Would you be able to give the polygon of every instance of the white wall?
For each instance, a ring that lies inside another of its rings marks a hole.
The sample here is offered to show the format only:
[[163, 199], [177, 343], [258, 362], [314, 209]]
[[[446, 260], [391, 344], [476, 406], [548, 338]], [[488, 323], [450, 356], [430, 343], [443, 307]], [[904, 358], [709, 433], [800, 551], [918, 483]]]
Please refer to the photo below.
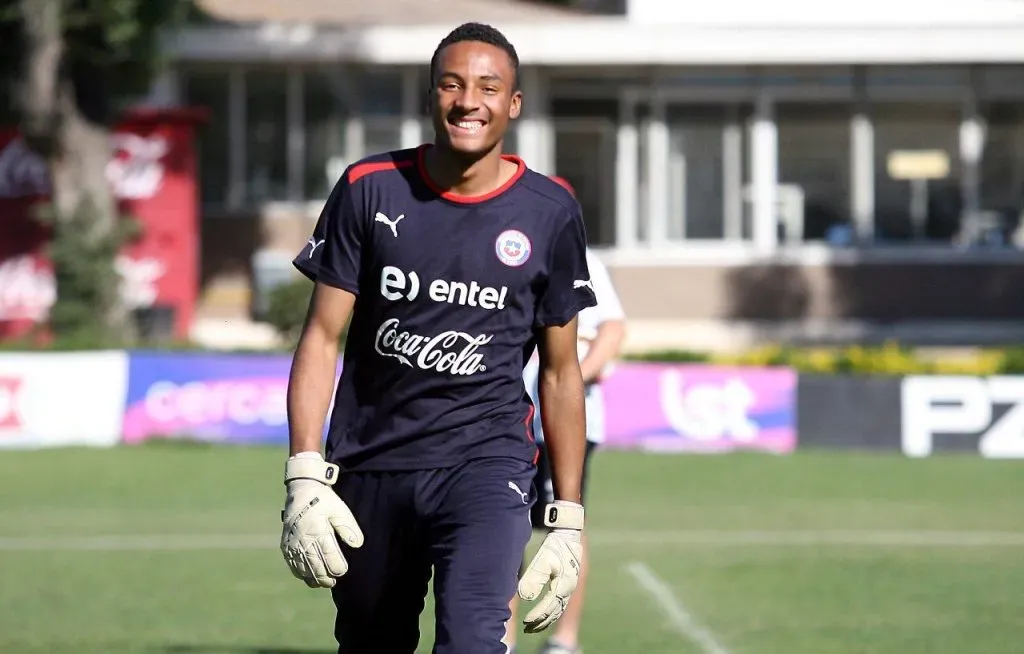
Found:
[[818, 0], [777, 0], [771, 3], [760, 0], [717, 0], [713, 2], [684, 2], [677, 0], [627, 0], [627, 17], [631, 22], [650, 24], [676, 23], [681, 25], [734, 26], [826, 26], [846, 27], [869, 26], [943, 26], [964, 27], [982, 25], [1005, 26], [1024, 23], [1024, 3], [1019, 0], [859, 0], [855, 2], [822, 2]]

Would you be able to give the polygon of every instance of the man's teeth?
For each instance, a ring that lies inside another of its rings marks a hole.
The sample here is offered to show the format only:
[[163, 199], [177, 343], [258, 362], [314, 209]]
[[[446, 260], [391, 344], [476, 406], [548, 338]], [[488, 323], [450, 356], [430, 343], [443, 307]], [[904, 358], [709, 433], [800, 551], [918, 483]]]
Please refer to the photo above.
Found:
[[475, 131], [481, 128], [484, 125], [480, 122], [476, 121], [457, 121], [456, 124], [459, 128], [471, 131]]

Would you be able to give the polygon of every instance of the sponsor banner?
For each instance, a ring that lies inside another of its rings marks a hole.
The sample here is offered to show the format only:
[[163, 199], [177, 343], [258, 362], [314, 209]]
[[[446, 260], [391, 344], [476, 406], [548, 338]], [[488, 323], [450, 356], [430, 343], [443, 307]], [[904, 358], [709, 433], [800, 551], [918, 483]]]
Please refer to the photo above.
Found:
[[171, 438], [178, 437], [219, 442], [261, 444], [286, 444], [288, 439], [286, 396], [291, 357], [287, 355], [257, 355], [162, 353], [133, 353], [129, 360], [129, 382], [123, 426], [124, 442], [135, 443], [151, 438]]
[[797, 444], [796, 417], [797, 373], [788, 369], [738, 368], [680, 364], [622, 363], [603, 385], [606, 410], [606, 447], [672, 452], [724, 452], [736, 450], [752, 450], [782, 454], [792, 452]]
[[801, 447], [894, 452], [899, 452], [900, 416], [900, 395], [901, 377], [892, 375], [864, 375], [800, 374], [798, 382], [797, 428]]
[[60, 446], [113, 446], [120, 440], [128, 378], [128, 358], [126, 353], [117, 351], [71, 353], [0, 353], [0, 448], [36, 448]]
[[900, 444], [903, 454], [914, 459], [928, 457], [937, 452], [963, 451], [974, 452], [986, 459], [1024, 459], [1024, 376], [994, 376], [986, 377], [934, 375], [930, 376], [909, 376], [902, 379]]

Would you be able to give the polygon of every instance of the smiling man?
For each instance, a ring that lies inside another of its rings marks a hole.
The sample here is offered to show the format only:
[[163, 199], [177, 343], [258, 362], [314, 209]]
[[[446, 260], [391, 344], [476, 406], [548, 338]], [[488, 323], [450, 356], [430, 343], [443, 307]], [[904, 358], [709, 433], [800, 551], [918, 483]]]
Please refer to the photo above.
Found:
[[[503, 638], [537, 496], [532, 484], [539, 452], [530, 429], [535, 408], [522, 379], [524, 365], [536, 348], [540, 361], [538, 393], [555, 495], [544, 513], [550, 532], [518, 582], [518, 594], [528, 602], [541, 598], [524, 619], [526, 631], [544, 630], [561, 616], [579, 579], [583, 522], [581, 484], [585, 447], [584, 385], [577, 353], [577, 314], [596, 302], [587, 266], [585, 233], [578, 203], [564, 188], [502, 152], [504, 134], [522, 106], [516, 51], [499, 31], [473, 22], [457, 28], [440, 43], [432, 59], [430, 100], [435, 136], [433, 144], [371, 157], [350, 166], [336, 185], [307, 244], [293, 263], [316, 284], [294, 358], [288, 392], [290, 455], [285, 465], [286, 496], [280, 549], [293, 574], [312, 588], [331, 588], [337, 611], [335, 635], [343, 654], [414, 654], [419, 640], [418, 623], [432, 570], [437, 607], [434, 654], [504, 654]], [[332, 395], [339, 339], [350, 318], [343, 368], [329, 421], [326, 456], [321, 455], [321, 437]]]

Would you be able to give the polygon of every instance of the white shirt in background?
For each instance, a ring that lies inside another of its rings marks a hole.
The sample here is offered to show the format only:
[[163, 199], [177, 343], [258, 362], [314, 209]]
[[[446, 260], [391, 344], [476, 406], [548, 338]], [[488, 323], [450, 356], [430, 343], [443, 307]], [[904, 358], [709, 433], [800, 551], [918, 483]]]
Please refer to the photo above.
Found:
[[[596, 298], [597, 305], [582, 310], [578, 315], [578, 357], [581, 362], [589, 350], [590, 344], [596, 337], [601, 324], [610, 320], [625, 320], [625, 315], [621, 302], [611, 280], [608, 270], [598, 257], [588, 249], [586, 255], [590, 278]], [[598, 443], [604, 441], [603, 398], [599, 384], [592, 384], [588, 386], [586, 398], [587, 430], [587, 440]], [[536, 352], [527, 363], [524, 369], [524, 380], [527, 391], [533, 399], [535, 406], [540, 406], [537, 394], [537, 385], [539, 373], [539, 359]], [[534, 432], [539, 440], [544, 439], [539, 412], [534, 416]], [[614, 364], [610, 361], [602, 370], [602, 377], [610, 374]]]
[[578, 355], [581, 362], [586, 355], [590, 344], [596, 337], [601, 324], [611, 320], [623, 320], [625, 316], [621, 302], [612, 283], [608, 270], [598, 257], [588, 248], [586, 256], [591, 282], [596, 298], [597, 305], [582, 310], [578, 315]]

